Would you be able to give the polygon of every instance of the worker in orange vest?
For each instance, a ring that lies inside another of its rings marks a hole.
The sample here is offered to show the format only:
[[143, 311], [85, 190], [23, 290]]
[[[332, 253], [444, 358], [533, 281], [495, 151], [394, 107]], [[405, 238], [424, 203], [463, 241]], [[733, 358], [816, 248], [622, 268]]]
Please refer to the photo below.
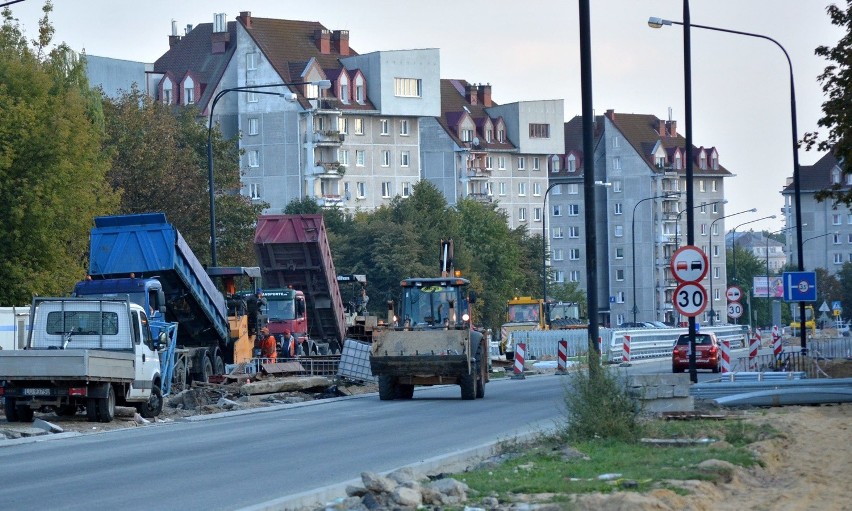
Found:
[[273, 360], [277, 358], [276, 345], [276, 341], [274, 337], [270, 335], [268, 328], [265, 327], [261, 329], [258, 344], [261, 351], [261, 358], [273, 359]]

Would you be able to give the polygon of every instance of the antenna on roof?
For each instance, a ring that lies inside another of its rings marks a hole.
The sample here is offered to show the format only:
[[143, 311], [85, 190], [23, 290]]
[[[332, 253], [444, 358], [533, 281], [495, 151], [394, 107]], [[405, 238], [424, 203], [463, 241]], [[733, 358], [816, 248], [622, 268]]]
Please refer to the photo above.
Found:
[[672, 121], [672, 107], [668, 107], [668, 120], [671, 121]]

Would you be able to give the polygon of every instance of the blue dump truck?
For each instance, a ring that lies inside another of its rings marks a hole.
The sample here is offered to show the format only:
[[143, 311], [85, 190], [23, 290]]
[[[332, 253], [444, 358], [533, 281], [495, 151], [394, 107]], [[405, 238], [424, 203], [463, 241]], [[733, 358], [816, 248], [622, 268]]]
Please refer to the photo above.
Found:
[[166, 219], [163, 213], [142, 214], [98, 217], [91, 232], [89, 277], [75, 286], [74, 295], [106, 298], [125, 296], [148, 312], [152, 320], [178, 323], [177, 344], [174, 373], [177, 385], [184, 383], [183, 378], [206, 382], [210, 376], [224, 373], [226, 364], [243, 361], [251, 357], [252, 340], [247, 333], [245, 315], [234, 314], [229, 318], [226, 300], [179, 232]]

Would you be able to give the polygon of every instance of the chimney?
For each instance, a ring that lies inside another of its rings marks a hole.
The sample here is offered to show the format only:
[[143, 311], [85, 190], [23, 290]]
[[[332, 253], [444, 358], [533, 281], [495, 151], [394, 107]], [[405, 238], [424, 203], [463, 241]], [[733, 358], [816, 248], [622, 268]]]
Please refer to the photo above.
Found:
[[230, 34], [227, 30], [227, 25], [224, 13], [218, 13], [214, 15], [213, 31], [211, 35], [211, 54], [223, 54], [230, 39]]
[[187, 24], [185, 30], [185, 35], [187, 35], [192, 31], [193, 27], [193, 25], [191, 24]]
[[478, 100], [477, 87], [475, 84], [469, 84], [469, 83], [465, 85], [465, 97], [466, 101], [472, 105], [478, 104]]
[[614, 109], [607, 109], [605, 113], [605, 117], [609, 119], [610, 121], [614, 121], [615, 119], [615, 113]]
[[239, 19], [248, 30], [252, 27], [251, 11], [241, 11], [239, 17]]
[[181, 36], [177, 35], [170, 35], [168, 39], [169, 43], [169, 48], [172, 48], [177, 45], [181, 38]]
[[676, 138], [677, 136], [676, 126], [676, 122], [675, 120], [671, 120], [666, 122], [666, 131], [669, 137]]
[[349, 34], [348, 30], [334, 30], [332, 34], [332, 46], [334, 50], [342, 56], [349, 56]]
[[658, 132], [661, 137], [665, 137], [666, 135], [666, 121], [659, 119], [658, 120]]
[[317, 29], [314, 33], [314, 39], [317, 46], [321, 54], [330, 54], [330, 32], [325, 29]]
[[480, 104], [486, 107], [492, 107], [491, 90], [491, 84], [480, 84], [478, 87], [478, 92], [479, 100]]

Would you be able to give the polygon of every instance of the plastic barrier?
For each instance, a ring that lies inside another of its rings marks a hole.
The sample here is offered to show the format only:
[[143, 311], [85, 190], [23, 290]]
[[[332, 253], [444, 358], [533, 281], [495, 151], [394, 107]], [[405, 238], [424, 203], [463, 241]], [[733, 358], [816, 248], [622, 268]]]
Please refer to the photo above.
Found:
[[567, 341], [561, 339], [558, 344], [558, 353], [557, 374], [565, 374], [567, 371]]
[[730, 354], [730, 342], [724, 339], [721, 343], [721, 373], [731, 373]]
[[524, 361], [526, 349], [526, 343], [519, 343], [515, 345], [514, 360], [514, 372], [513, 379], [525, 379], [524, 370]]
[[776, 357], [781, 356], [783, 349], [781, 337], [777, 325], [773, 327], [772, 334], [772, 342], [773, 352]]
[[625, 334], [623, 344], [622, 365], [630, 365], [630, 348], [631, 336]]
[[750, 371], [754, 371], [757, 370], [757, 358], [759, 350], [760, 344], [760, 340], [759, 335], [753, 335], [750, 340], [749, 362], [748, 366]]

